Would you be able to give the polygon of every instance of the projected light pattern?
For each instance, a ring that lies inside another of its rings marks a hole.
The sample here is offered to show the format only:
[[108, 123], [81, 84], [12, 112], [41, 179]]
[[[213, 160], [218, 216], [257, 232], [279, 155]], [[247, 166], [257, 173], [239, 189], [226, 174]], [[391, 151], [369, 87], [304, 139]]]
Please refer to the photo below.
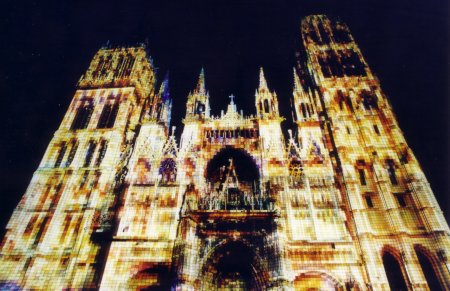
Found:
[[178, 142], [170, 125], [172, 104], [167, 74], [157, 91], [154, 67], [144, 46], [127, 48], [102, 48], [94, 57], [85, 75], [81, 77], [71, 104], [59, 128], [56, 132], [25, 194], [14, 212], [1, 245], [0, 268], [0, 289], [24, 289], [179, 290], [330, 290], [449, 289], [449, 228], [418, 163], [399, 128], [389, 103], [345, 24], [331, 20], [322, 15], [307, 16], [301, 23], [301, 45], [293, 75], [292, 115], [296, 124], [287, 137], [283, 136], [277, 96], [261, 69], [255, 97], [256, 115], [245, 115], [238, 108], [232, 95], [227, 108], [218, 116], [212, 116], [203, 68], [194, 90], [187, 97], [183, 131]]

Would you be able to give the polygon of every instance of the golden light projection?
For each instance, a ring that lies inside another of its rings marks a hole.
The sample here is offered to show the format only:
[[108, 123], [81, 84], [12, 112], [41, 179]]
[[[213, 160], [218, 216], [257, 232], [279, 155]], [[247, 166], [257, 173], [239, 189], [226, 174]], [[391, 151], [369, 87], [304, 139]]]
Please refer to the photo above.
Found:
[[448, 253], [450, 247], [449, 228], [418, 162], [405, 140], [386, 97], [345, 24], [331, 20], [322, 15], [307, 16], [301, 23], [301, 47], [293, 74], [293, 89], [291, 101], [295, 125], [285, 137], [281, 127], [284, 117], [279, 114], [278, 99], [261, 69], [255, 97], [256, 115], [246, 115], [238, 109], [231, 95], [228, 107], [218, 116], [212, 116], [203, 69], [195, 88], [187, 97], [183, 131], [179, 143], [170, 124], [172, 104], [167, 77], [157, 90], [153, 64], [144, 47], [100, 49], [79, 82], [72, 102], [31, 181], [27, 190], [8, 223], [0, 254], [0, 289], [54, 290], [69, 289], [132, 290], [436, 290], [450, 290]]

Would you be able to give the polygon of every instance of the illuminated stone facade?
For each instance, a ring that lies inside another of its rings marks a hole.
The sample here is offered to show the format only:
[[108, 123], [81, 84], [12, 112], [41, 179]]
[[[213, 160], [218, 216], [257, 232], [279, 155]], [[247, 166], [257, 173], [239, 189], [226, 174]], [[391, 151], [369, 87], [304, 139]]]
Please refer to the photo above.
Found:
[[203, 69], [196, 87], [188, 96], [181, 140], [177, 142], [170, 124], [172, 104], [167, 75], [157, 91], [153, 64], [144, 47], [101, 49], [94, 57], [87, 72], [80, 80], [73, 100], [26, 192], [8, 224], [0, 255], [0, 287], [55, 290], [69, 288], [112, 290], [172, 289], [179, 290], [381, 290], [398, 289], [421, 290], [450, 289], [448, 253], [450, 249], [449, 228], [418, 163], [403, 137], [388, 101], [345, 25], [322, 16], [308, 16], [301, 23], [301, 46], [293, 76], [293, 95], [279, 97], [290, 99], [296, 126], [284, 137], [281, 125], [284, 119], [279, 112], [277, 95], [270, 88], [261, 68], [255, 97], [256, 115], [246, 115], [237, 108], [232, 95], [228, 107], [218, 116], [211, 115]]

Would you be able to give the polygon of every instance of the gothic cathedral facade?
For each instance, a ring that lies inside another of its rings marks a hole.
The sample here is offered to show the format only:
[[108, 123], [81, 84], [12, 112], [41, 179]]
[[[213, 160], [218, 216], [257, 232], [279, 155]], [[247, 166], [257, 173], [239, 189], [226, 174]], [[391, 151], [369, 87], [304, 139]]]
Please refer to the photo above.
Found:
[[285, 135], [281, 127], [284, 117], [280, 115], [277, 94], [272, 90], [261, 69], [255, 96], [256, 115], [246, 115], [238, 109], [231, 95], [228, 107], [218, 116], [212, 116], [203, 69], [196, 86], [187, 98], [184, 126], [179, 143], [170, 125], [172, 103], [167, 75], [157, 88], [154, 65], [143, 46], [100, 49], [79, 82], [72, 101], [25, 193], [7, 225], [0, 252], [0, 287], [9, 290], [29, 289], [176, 290], [437, 290], [450, 290], [450, 230], [420, 166], [402, 134], [388, 100], [345, 24], [322, 15], [304, 17], [301, 26], [301, 44], [293, 74], [293, 96], [281, 96], [290, 102], [295, 126]]

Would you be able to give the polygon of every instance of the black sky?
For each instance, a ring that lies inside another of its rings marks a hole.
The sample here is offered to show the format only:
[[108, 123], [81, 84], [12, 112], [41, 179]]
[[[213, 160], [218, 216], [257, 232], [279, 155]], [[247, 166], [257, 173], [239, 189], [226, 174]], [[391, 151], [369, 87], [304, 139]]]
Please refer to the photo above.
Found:
[[1, 94], [0, 119], [1, 132], [0, 153], [0, 228], [3, 228], [25, 190], [66, 110], [73, 95], [77, 80], [86, 69], [95, 52], [108, 40], [113, 44], [132, 44], [147, 41], [160, 78], [170, 69], [170, 88], [174, 102], [173, 119], [178, 126], [185, 109], [186, 95], [194, 88], [201, 66], [205, 68], [207, 88], [210, 92], [213, 114], [218, 114], [228, 101], [227, 95], [234, 93], [239, 108], [248, 113], [254, 113], [254, 94], [257, 83], [259, 65], [264, 67], [269, 86], [278, 93], [282, 113], [289, 119], [289, 99], [292, 93], [292, 70], [302, 17], [311, 14], [326, 14], [339, 18], [348, 24], [369, 65], [381, 81], [382, 87], [389, 97], [408, 142], [418, 158], [445, 213], [450, 213], [449, 198], [449, 118], [449, 34], [448, 1], [383, 1], [253, 1], [160, 1], [77, 1], [71, 4], [66, 1], [24, 2], [3, 0], [0, 33], [1, 42], [0, 89]]

